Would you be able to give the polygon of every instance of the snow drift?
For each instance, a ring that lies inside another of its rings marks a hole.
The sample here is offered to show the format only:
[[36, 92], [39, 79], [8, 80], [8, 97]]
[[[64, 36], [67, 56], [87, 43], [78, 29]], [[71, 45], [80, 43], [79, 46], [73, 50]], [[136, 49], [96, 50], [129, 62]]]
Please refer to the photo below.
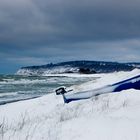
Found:
[[[139, 134], [140, 127], [139, 123], [140, 121], [140, 90], [129, 89], [124, 91], [118, 92], [114, 94], [110, 93], [102, 95], [89, 99], [76, 102], [72, 102], [68, 104], [64, 104], [61, 96], [55, 96], [55, 94], [46, 95], [40, 98], [10, 104], [2, 106], [0, 106], [0, 138], [4, 140], [39, 140], [43, 139], [52, 140], [94, 140], [92, 139], [99, 140], [140, 140], [140, 132]], [[127, 78], [137, 75], [140, 71], [140, 70], [135, 70], [131, 72], [121, 72], [103, 75], [95, 82], [90, 81], [79, 86], [75, 86], [71, 87], [76, 91], [85, 91], [87, 88], [92, 89], [100, 87], [109, 84], [114, 83]]]

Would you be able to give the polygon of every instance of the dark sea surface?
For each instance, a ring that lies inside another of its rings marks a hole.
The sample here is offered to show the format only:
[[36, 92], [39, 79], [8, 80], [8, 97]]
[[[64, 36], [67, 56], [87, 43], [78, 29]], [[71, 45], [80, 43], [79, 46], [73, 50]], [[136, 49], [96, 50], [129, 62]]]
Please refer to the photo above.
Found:
[[2, 105], [4, 104], [18, 101], [23, 100], [39, 97], [47, 94], [54, 93], [54, 92], [57, 87], [64, 86], [69, 87], [73, 85], [77, 85], [94, 79], [93, 77], [66, 77], [48, 76], [50, 77], [44, 76], [27, 76], [9, 75], [0, 75], [0, 105]]

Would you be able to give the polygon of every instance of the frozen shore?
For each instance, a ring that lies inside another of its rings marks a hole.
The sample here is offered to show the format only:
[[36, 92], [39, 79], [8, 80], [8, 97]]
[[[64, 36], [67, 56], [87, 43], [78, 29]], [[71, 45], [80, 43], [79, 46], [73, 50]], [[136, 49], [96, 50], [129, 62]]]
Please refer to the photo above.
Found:
[[[117, 93], [110, 93], [89, 99], [75, 102], [72, 102], [68, 104], [64, 104], [62, 97], [54, 94], [50, 94], [42, 97], [30, 100], [23, 101], [0, 106], [0, 139], [5, 140], [68, 140], [125, 140], [140, 140], [140, 124], [139, 126], [140, 118], [140, 90], [129, 89], [131, 90], [122, 91]], [[114, 83], [127, 78], [138, 75], [140, 71], [136, 69], [130, 72], [118, 72], [110, 74], [97, 75], [102, 77], [93, 82], [91, 81], [78, 86], [70, 87], [76, 92], [81, 91], [85, 91], [88, 89], [93, 89], [98, 88], [105, 85]]]

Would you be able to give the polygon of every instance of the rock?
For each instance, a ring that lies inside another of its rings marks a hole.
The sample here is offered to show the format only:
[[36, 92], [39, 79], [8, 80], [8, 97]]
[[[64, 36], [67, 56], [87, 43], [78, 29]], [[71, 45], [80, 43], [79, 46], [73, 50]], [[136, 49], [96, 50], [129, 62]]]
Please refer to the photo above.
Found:
[[95, 70], [91, 70], [88, 68], [79, 68], [79, 73], [84, 74], [95, 74], [97, 72]]

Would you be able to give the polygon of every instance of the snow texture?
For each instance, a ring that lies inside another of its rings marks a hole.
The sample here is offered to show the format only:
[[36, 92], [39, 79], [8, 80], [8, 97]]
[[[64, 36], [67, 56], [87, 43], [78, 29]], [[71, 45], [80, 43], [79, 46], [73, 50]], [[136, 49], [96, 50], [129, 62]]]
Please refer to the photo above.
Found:
[[[35, 99], [13, 103], [1, 106], [0, 107], [0, 139], [3, 140], [139, 140], [140, 138], [140, 90], [129, 89], [131, 90], [127, 90], [115, 93], [110, 93], [102, 95], [88, 99], [75, 102], [72, 102], [68, 104], [64, 104], [61, 96], [56, 96], [55, 94], [51, 94]], [[121, 72], [109, 74], [101, 75], [101, 78], [96, 80], [96, 82], [91, 82], [85, 83], [81, 85], [70, 87], [74, 89], [74, 92], [82, 91], [86, 91], [88, 87], [88, 89], [93, 89], [98, 88], [102, 86], [114, 83], [139, 74], [140, 70], [134, 70], [131, 72]]]
[[49, 68], [43, 69], [45, 68], [37, 69], [23, 68], [18, 70], [16, 73], [18, 75], [37, 75], [37, 76], [42, 75], [45, 76], [43, 75], [54, 74], [59, 74], [73, 72], [74, 73], [78, 73], [79, 68], [78, 70], [78, 68], [74, 68], [69, 66], [67, 67], [63, 66], [59, 66], [54, 68]]

